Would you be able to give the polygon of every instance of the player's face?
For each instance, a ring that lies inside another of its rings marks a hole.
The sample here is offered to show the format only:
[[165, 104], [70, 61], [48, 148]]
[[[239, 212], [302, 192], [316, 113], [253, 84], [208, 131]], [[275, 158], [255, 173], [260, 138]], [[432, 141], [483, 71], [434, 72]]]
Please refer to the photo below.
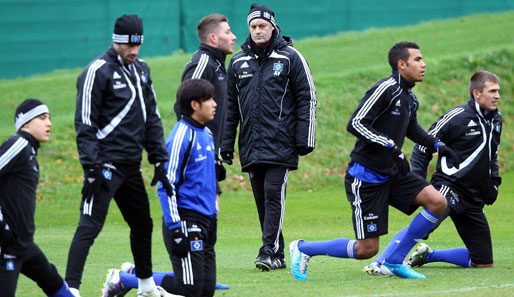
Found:
[[224, 54], [232, 54], [234, 51], [234, 43], [236, 39], [236, 37], [232, 32], [230, 27], [227, 22], [221, 22], [218, 27], [218, 31], [215, 35], [217, 39], [217, 48], [221, 50]]
[[263, 19], [255, 19], [250, 22], [249, 27], [250, 34], [253, 41], [253, 42], [259, 46], [265, 46], [266, 44], [270, 39], [272, 35], [274, 28], [269, 22]]
[[50, 129], [52, 125], [50, 119], [50, 115], [47, 113], [38, 116], [33, 119], [24, 125], [21, 130], [25, 131], [31, 134], [37, 141], [41, 142], [45, 142], [49, 141], [50, 133]]
[[475, 89], [473, 92], [476, 101], [480, 106], [480, 107], [484, 108], [486, 112], [493, 111], [497, 109], [497, 104], [500, 98], [499, 90], [500, 90], [499, 84], [494, 82], [486, 81], [484, 85], [485, 85], [481, 92]]
[[399, 71], [402, 76], [406, 79], [411, 82], [421, 82], [424, 78], [426, 64], [424, 63], [423, 58], [419, 49], [408, 48], [409, 56], [407, 61], [403, 65], [399, 65]]
[[192, 101], [194, 111], [192, 117], [197, 121], [202, 124], [209, 121], [213, 120], [216, 112], [216, 107], [217, 105], [213, 98], [208, 99], [200, 103], [199, 103], [195, 101]]
[[134, 63], [140, 50], [141, 44], [121, 43], [114, 43], [116, 52], [119, 54], [123, 61], [126, 65]]

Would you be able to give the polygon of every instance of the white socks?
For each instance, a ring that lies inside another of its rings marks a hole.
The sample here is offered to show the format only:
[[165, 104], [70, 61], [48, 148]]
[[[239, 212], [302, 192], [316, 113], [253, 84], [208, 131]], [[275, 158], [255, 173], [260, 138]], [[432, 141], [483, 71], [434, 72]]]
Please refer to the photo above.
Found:
[[150, 278], [142, 279], [138, 278], [138, 289], [143, 292], [148, 293], [150, 293], [156, 290], [156, 285], [154, 281], [153, 277], [148, 277]]

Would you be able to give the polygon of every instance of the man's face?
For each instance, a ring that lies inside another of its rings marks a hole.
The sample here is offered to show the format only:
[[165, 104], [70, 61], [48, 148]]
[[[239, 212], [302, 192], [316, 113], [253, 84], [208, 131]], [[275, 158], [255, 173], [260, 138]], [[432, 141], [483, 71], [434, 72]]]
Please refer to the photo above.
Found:
[[426, 64], [424, 63], [423, 58], [419, 49], [408, 48], [409, 55], [408, 60], [403, 62], [401, 61], [398, 63], [399, 65], [398, 69], [400, 74], [406, 79], [411, 82], [420, 82], [423, 80], [425, 71]]
[[249, 29], [253, 42], [259, 46], [265, 46], [266, 44], [270, 39], [272, 35], [274, 28], [269, 22], [263, 19], [255, 19], [251, 21], [249, 25]]
[[134, 63], [137, 57], [141, 44], [123, 43], [114, 43], [114, 47], [117, 53], [119, 54], [123, 61], [126, 65]]
[[500, 98], [499, 90], [500, 90], [499, 84], [490, 81], [486, 81], [483, 89], [481, 92], [477, 90], [473, 90], [473, 94], [476, 101], [480, 106], [480, 107], [484, 108], [486, 112], [493, 111], [497, 109], [497, 103]]
[[234, 43], [236, 39], [236, 37], [232, 32], [230, 27], [227, 22], [221, 22], [218, 27], [218, 31], [215, 34], [217, 41], [217, 48], [221, 50], [224, 54], [232, 54], [234, 51]]
[[192, 117], [197, 121], [202, 124], [209, 121], [213, 120], [216, 112], [216, 107], [217, 105], [213, 98], [209, 98], [208, 100], [203, 101], [200, 103], [193, 101], [191, 103], [194, 111]]
[[50, 115], [47, 113], [38, 116], [34, 118], [23, 126], [21, 129], [22, 130], [32, 135], [37, 141], [41, 142], [45, 142], [49, 141], [50, 133], [50, 128], [52, 125], [50, 119]]

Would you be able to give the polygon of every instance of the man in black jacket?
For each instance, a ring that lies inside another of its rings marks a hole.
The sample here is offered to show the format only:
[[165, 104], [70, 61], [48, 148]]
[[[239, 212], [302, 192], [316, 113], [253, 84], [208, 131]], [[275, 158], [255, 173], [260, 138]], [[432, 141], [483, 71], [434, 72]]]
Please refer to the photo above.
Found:
[[150, 213], [149, 203], [140, 169], [143, 148], [147, 150], [149, 162], [155, 165], [155, 173], [152, 186], [159, 180], [171, 191], [163, 165], [168, 158], [163, 136], [163, 129], [158, 111], [149, 68], [145, 62], [137, 58], [143, 38], [143, 21], [135, 15], [125, 15], [117, 19], [114, 27], [113, 44], [108, 50], [90, 63], [77, 79], [77, 98], [75, 124], [80, 162], [84, 169], [84, 182], [79, 223], [69, 250], [66, 279], [72, 290], [77, 296], [86, 259], [90, 248], [103, 226], [112, 196], [113, 197], [130, 228], [130, 240], [139, 284], [140, 296], [160, 296], [152, 277], [151, 246], [151, 236], [153, 225]]
[[317, 255], [326, 255], [345, 258], [367, 259], [375, 255], [379, 249], [379, 237], [388, 233], [388, 209], [390, 205], [409, 215], [422, 205], [423, 210], [412, 220], [401, 241], [384, 261], [382, 265], [395, 275], [408, 278], [426, 278], [401, 263], [410, 250], [439, 219], [446, 207], [446, 201], [442, 195], [425, 180], [409, 171], [409, 164], [401, 150], [405, 137], [428, 147], [430, 153], [438, 151], [440, 155], [450, 156], [455, 165], [458, 157], [452, 150], [420, 127], [417, 121], [418, 100], [412, 91], [415, 82], [420, 82], [424, 79], [425, 65], [418, 45], [411, 42], [399, 42], [390, 49], [388, 57], [392, 72], [390, 76], [381, 80], [368, 90], [348, 122], [347, 130], [357, 137], [345, 178], [346, 194], [352, 208], [354, 229], [357, 241], [343, 238], [326, 241], [314, 242], [295, 240], [290, 245], [292, 261], [291, 267], [293, 275], [297, 280], [307, 280], [307, 264], [310, 257]]
[[[448, 159], [443, 157], [438, 159], [436, 171], [432, 176], [431, 183], [446, 197], [448, 204], [447, 210], [439, 222], [432, 231], [449, 215], [466, 247], [446, 250], [434, 250], [422, 242], [409, 260], [409, 264], [413, 266], [421, 266], [426, 263], [435, 262], [448, 262], [464, 267], [491, 267], [493, 263], [493, 256], [490, 229], [484, 211], [484, 204], [491, 205], [496, 201], [501, 180], [497, 158], [502, 126], [502, 117], [496, 106], [500, 97], [499, 78], [494, 74], [487, 71], [478, 71], [471, 77], [469, 85], [470, 98], [467, 103], [456, 107], [448, 111], [431, 126], [429, 133], [439, 138], [450, 146], [458, 153], [461, 160], [459, 169], [448, 165]], [[425, 178], [427, 174], [427, 167], [432, 158], [425, 148], [417, 144], [413, 150], [411, 161], [413, 172]]]
[[37, 152], [41, 142], [48, 142], [50, 135], [51, 121], [48, 107], [36, 99], [27, 99], [18, 106], [15, 115], [15, 124], [17, 132], [0, 146], [0, 297], [14, 297], [18, 278], [21, 273], [37, 283], [47, 296], [54, 297], [73, 297], [66, 283], [58, 273], [56, 267], [50, 263], [44, 254], [34, 242], [34, 236], [35, 228], [34, 217], [36, 206], [36, 190], [39, 178], [39, 168], [37, 158]]
[[[210, 121], [205, 124], [211, 130], [214, 140], [217, 160], [222, 139], [226, 116], [227, 104], [227, 84], [225, 64], [225, 59], [227, 54], [232, 54], [234, 50], [234, 44], [236, 37], [232, 32], [226, 17], [220, 14], [210, 14], [202, 18], [197, 25], [197, 34], [201, 43], [198, 50], [193, 55], [190, 62], [186, 66], [182, 75], [182, 81], [189, 79], [206, 79], [214, 85], [216, 92], [214, 99], [217, 105], [215, 119]], [[220, 181], [224, 179], [224, 169], [220, 163], [217, 167], [217, 180]], [[175, 112], [179, 121], [181, 117], [180, 108], [177, 100], [174, 106]], [[219, 204], [219, 197], [221, 190], [219, 183], [217, 185], [217, 199]]]
[[316, 93], [309, 67], [305, 59], [292, 45], [292, 41], [280, 34], [280, 28], [276, 25], [273, 12], [267, 6], [252, 4], [247, 18], [250, 34], [239, 52], [232, 57], [228, 70], [228, 111], [221, 151], [222, 158], [230, 163], [233, 158], [234, 147], [237, 130], [239, 124], [239, 155], [243, 171], [249, 173], [262, 231], [262, 245], [255, 263], [256, 267], [264, 271], [286, 267], [284, 256], [284, 244], [282, 232], [288, 171], [297, 169], [299, 155], [305, 155], [313, 151], [315, 145]]

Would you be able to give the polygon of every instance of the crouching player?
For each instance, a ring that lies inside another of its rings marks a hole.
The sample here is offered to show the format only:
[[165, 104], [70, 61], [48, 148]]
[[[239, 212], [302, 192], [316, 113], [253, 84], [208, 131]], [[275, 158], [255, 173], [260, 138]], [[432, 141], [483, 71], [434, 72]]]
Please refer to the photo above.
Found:
[[34, 236], [35, 228], [34, 217], [36, 205], [36, 190], [39, 178], [39, 168], [37, 160], [37, 151], [41, 142], [48, 142], [50, 135], [51, 120], [48, 107], [38, 100], [34, 99], [26, 99], [17, 108], [15, 114], [15, 124], [17, 132], [3, 143], [0, 149], [0, 297], [14, 297], [20, 272], [37, 283], [47, 296], [56, 297], [73, 297], [66, 283], [58, 273], [56, 267], [50, 263], [42, 251], [34, 242]]

